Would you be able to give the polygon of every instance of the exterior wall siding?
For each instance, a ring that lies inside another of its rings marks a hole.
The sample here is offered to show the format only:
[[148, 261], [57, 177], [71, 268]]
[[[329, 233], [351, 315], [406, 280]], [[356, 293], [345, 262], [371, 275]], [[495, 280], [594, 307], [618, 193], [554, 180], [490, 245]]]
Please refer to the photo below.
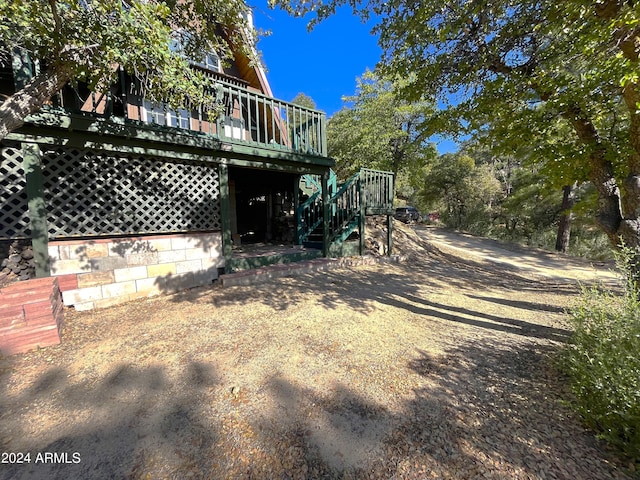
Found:
[[79, 310], [87, 310], [106, 307], [139, 298], [158, 295], [209, 284], [218, 277], [218, 269], [224, 267], [224, 258], [222, 254], [222, 236], [220, 232], [192, 233], [153, 236], [141, 236], [112, 239], [70, 239], [50, 241], [48, 249], [51, 266], [51, 275], [57, 277], [64, 303]]

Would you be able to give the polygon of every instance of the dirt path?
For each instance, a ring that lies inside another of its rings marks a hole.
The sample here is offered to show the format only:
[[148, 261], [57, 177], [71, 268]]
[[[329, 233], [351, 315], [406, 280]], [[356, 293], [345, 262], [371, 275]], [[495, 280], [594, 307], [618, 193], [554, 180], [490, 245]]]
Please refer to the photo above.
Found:
[[415, 230], [428, 241], [439, 249], [459, 257], [470, 258], [478, 261], [495, 263], [511, 271], [523, 273], [543, 279], [547, 278], [568, 281], [576, 280], [584, 282], [599, 281], [606, 284], [618, 282], [617, 274], [613, 270], [613, 262], [590, 262], [586, 260], [571, 257], [557, 253], [534, 249], [529, 249], [499, 242], [495, 240], [479, 237], [430, 226], [419, 226]]
[[[565, 392], [564, 381], [552, 367], [551, 356], [569, 334], [562, 311], [575, 297], [575, 284], [560, 278], [542, 280], [496, 265], [436, 252], [409, 229], [398, 228], [398, 247], [419, 253], [405, 264], [376, 265], [282, 279], [274, 284], [245, 287], [195, 289], [178, 295], [139, 301], [104, 310], [83, 313], [67, 312], [62, 346], [0, 360], [0, 451], [31, 453], [31, 464], [0, 466], [0, 479], [204, 478], [217, 479], [413, 478], [467, 479], [627, 479], [622, 469], [561, 402]], [[35, 463], [38, 452], [68, 454], [52, 464]]]

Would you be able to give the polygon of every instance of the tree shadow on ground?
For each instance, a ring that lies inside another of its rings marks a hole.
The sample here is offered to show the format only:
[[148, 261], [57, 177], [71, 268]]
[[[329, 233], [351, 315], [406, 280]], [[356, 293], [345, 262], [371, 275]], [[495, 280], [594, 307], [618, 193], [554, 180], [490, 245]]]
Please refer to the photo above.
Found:
[[[49, 367], [21, 391], [11, 391], [9, 370], [0, 372], [1, 451], [43, 452], [80, 453], [81, 463], [12, 465], [0, 471], [0, 478], [87, 478], [238, 478], [242, 479], [303, 478], [483, 478], [593, 478], [604, 479], [626, 478], [603, 458], [602, 450], [560, 401], [567, 394], [563, 378], [550, 366], [555, 347], [542, 345], [537, 338], [497, 342], [484, 339], [462, 341], [438, 355], [413, 349], [394, 366], [402, 374], [375, 378], [365, 369], [334, 376], [328, 387], [315, 383], [313, 375], [305, 375], [305, 382], [276, 373], [267, 375], [263, 384], [257, 384], [232, 394], [217, 363], [200, 360], [184, 360], [174, 369], [152, 363], [140, 368], [143, 359], [111, 364], [109, 357], [85, 362], [82, 375], [65, 364]], [[385, 395], [385, 403], [371, 396], [363, 385], [376, 381], [395, 395]], [[314, 355], [308, 355], [309, 366], [314, 364]], [[403, 386], [391, 382], [402, 378]]]
[[471, 298], [485, 301], [489, 301], [497, 304], [509, 306], [521, 309], [525, 309], [535, 311], [543, 311], [555, 313], [565, 313], [566, 308], [534, 302], [530, 302], [521, 300], [516, 300], [494, 297], [487, 297], [471, 295], [467, 295]]
[[[220, 307], [256, 300], [279, 313], [308, 301], [308, 296], [323, 292], [319, 300], [330, 320], [334, 308], [345, 306], [362, 314], [385, 307], [402, 309], [410, 322], [426, 323], [429, 319], [477, 327], [485, 331], [505, 331], [519, 335], [498, 344], [488, 335], [481, 341], [464, 341], [450, 347], [442, 355], [410, 350], [397, 366], [413, 389], [397, 396], [397, 404], [383, 404], [360, 391], [358, 385], [375, 380], [367, 372], [336, 376], [329, 390], [274, 373], [258, 391], [243, 391], [232, 397], [216, 365], [205, 361], [181, 360], [177, 370], [140, 360], [119, 363], [108, 356], [118, 354], [117, 350], [83, 360], [81, 375], [63, 363], [48, 368], [25, 389], [16, 393], [9, 388], [11, 361], [0, 372], [1, 451], [80, 453], [80, 464], [12, 465], [0, 472], [0, 478], [146, 478], [188, 478], [332, 478], [477, 478], [493, 472], [499, 478], [619, 478], [613, 466], [604, 461], [596, 443], [559, 401], [565, 393], [561, 378], [546, 364], [552, 348], [538, 345], [564, 339], [567, 331], [517, 319], [517, 311], [505, 317], [479, 307], [467, 308], [430, 296], [443, 286], [458, 294], [511, 309], [534, 310], [534, 302], [502, 304], [488, 290], [490, 285], [508, 294], [530, 289], [548, 296], [550, 304], [540, 303], [540, 311], [555, 314], [552, 295], [577, 292], [575, 286], [535, 281], [462, 262], [438, 260], [416, 260], [410, 264], [348, 269], [291, 278], [272, 284], [224, 289], [202, 288], [174, 295], [173, 301]], [[128, 311], [120, 306], [109, 313], [101, 312], [99, 321], [116, 321]], [[259, 395], [274, 401], [273, 410], [260, 410]], [[161, 336], [157, 348], [168, 348], [178, 339]], [[93, 345], [72, 345], [59, 347], [90, 351]], [[207, 328], [202, 321], [185, 328]], [[146, 303], [127, 308], [150, 309]], [[222, 346], [213, 340], [210, 351]], [[307, 350], [312, 365], [315, 352]], [[100, 330], [89, 322], [83, 327]]]
[[[438, 317], [449, 321], [462, 323], [479, 327], [493, 329], [526, 336], [564, 342], [569, 339], [571, 332], [567, 329], [546, 326], [502, 316], [494, 315], [479, 311], [430, 301], [406, 294], [407, 299], [427, 307], [415, 310], [425, 315]], [[540, 305], [540, 311], [550, 311], [559, 313], [554, 307], [546, 305]], [[468, 295], [484, 302], [484, 297]], [[520, 308], [517, 302], [513, 302], [510, 306]]]
[[[529, 288], [540, 296], [549, 299], [549, 304], [540, 303], [540, 312], [558, 313], [563, 309], [553, 304], [553, 295], [573, 294], [577, 291], [573, 285], [558, 286], [523, 278], [503, 271], [480, 269], [474, 266], [444, 262], [414, 262], [407, 264], [383, 264], [366, 268], [353, 268], [303, 275], [293, 278], [279, 279], [273, 283], [259, 284], [247, 287], [213, 288], [196, 289], [179, 293], [172, 297], [173, 302], [210, 303], [217, 307], [242, 304], [257, 301], [277, 311], [285, 311], [302, 303], [312, 296], [320, 295], [318, 301], [327, 311], [327, 315], [331, 316], [331, 310], [347, 306], [351, 311], [366, 314], [381, 307], [393, 307], [417, 316], [531, 337], [562, 341], [567, 340], [569, 332], [565, 329], [550, 327], [500, 314], [496, 315], [474, 309], [442, 304], [431, 299], [432, 293], [444, 288], [473, 298], [484, 299], [475, 293], [498, 287], [507, 297], [510, 292], [522, 292]], [[515, 304], [509, 305], [514, 316], [521, 305]], [[523, 305], [530, 311], [532, 304]]]
[[[549, 366], [549, 356], [554, 352], [548, 347], [515, 348], [506, 344], [489, 345], [469, 342], [451, 349], [440, 357], [419, 350], [406, 362], [407, 378], [417, 384], [412, 398], [405, 398], [398, 411], [359, 394], [356, 388], [339, 382], [329, 391], [323, 392], [281, 377], [273, 377], [268, 386], [277, 406], [272, 412], [254, 420], [253, 430], [261, 432], [260, 441], [272, 455], [277, 455], [286, 478], [514, 478], [595, 478], [604, 479], [627, 478], [602, 456], [601, 449], [592, 435], [581, 427], [576, 417], [561, 402], [566, 392], [561, 378]], [[252, 472], [256, 478], [266, 478], [257, 466]]]
[[[201, 401], [208, 392], [219, 385], [218, 373], [212, 365], [201, 362], [187, 363], [179, 379], [168, 378], [162, 367], [139, 368], [132, 364], [116, 364], [102, 376], [87, 377], [78, 383], [65, 367], [52, 367], [34, 381], [30, 387], [19, 393], [10, 395], [5, 390], [0, 397], [0, 410], [13, 418], [2, 423], [2, 451], [31, 453], [31, 463], [3, 465], [0, 479], [29, 478], [63, 479], [74, 478], [96, 479], [107, 478], [144, 478], [147, 473], [175, 478], [186, 478], [192, 474], [197, 478], [206, 478], [220, 459], [215, 456], [215, 445], [220, 437], [219, 426], [208, 421], [203, 413], [206, 407]], [[38, 453], [51, 452], [63, 455], [54, 462], [38, 462]]]

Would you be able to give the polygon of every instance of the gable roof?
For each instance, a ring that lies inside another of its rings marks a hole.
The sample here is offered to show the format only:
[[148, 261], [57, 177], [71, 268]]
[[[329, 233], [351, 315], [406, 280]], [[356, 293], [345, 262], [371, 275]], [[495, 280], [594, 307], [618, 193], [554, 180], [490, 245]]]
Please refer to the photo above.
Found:
[[[254, 61], [245, 53], [239, 49], [233, 49], [234, 55], [234, 63], [235, 69], [231, 69], [231, 74], [235, 73], [243, 80], [245, 80], [253, 88], [268, 96], [274, 97], [264, 69], [259, 61]], [[255, 47], [255, 43], [251, 32], [247, 32], [245, 40], [247, 41], [255, 57], [259, 56]], [[253, 16], [250, 9], [247, 14], [247, 21], [249, 28], [253, 28]]]

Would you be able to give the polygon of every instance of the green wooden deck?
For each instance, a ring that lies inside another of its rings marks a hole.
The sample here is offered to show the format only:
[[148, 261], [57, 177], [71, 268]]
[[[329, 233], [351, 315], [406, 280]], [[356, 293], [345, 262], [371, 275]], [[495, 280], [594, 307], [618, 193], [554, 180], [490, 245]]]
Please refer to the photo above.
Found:
[[[223, 251], [229, 271], [309, 259], [321, 256], [342, 256], [364, 253], [364, 216], [376, 214], [389, 215], [393, 213], [394, 179], [392, 173], [363, 169], [342, 185], [338, 185], [331, 169], [336, 163], [327, 154], [325, 113], [268, 97], [222, 78], [216, 78], [215, 89], [216, 96], [224, 107], [223, 114], [214, 119], [208, 119], [200, 109], [185, 113], [175, 112], [167, 108], [151, 117], [142, 98], [124, 94], [118, 97], [92, 94], [72, 101], [61, 93], [49, 106], [26, 118], [23, 126], [7, 136], [6, 142], [20, 142], [28, 175], [30, 217], [34, 228], [34, 247], [41, 275], [47, 275], [47, 237], [44, 198], [38, 183], [38, 170], [44, 149], [73, 149], [119, 156], [146, 156], [162, 162], [200, 162], [218, 170]], [[311, 235], [316, 234], [316, 248], [254, 256], [240, 255], [232, 250], [229, 175], [229, 167], [264, 169], [305, 176], [317, 191], [297, 208], [296, 245], [311, 243]], [[352, 239], [354, 231], [358, 233], [359, 241], [354, 243]], [[126, 85], [120, 87], [120, 91], [127, 91]]]

